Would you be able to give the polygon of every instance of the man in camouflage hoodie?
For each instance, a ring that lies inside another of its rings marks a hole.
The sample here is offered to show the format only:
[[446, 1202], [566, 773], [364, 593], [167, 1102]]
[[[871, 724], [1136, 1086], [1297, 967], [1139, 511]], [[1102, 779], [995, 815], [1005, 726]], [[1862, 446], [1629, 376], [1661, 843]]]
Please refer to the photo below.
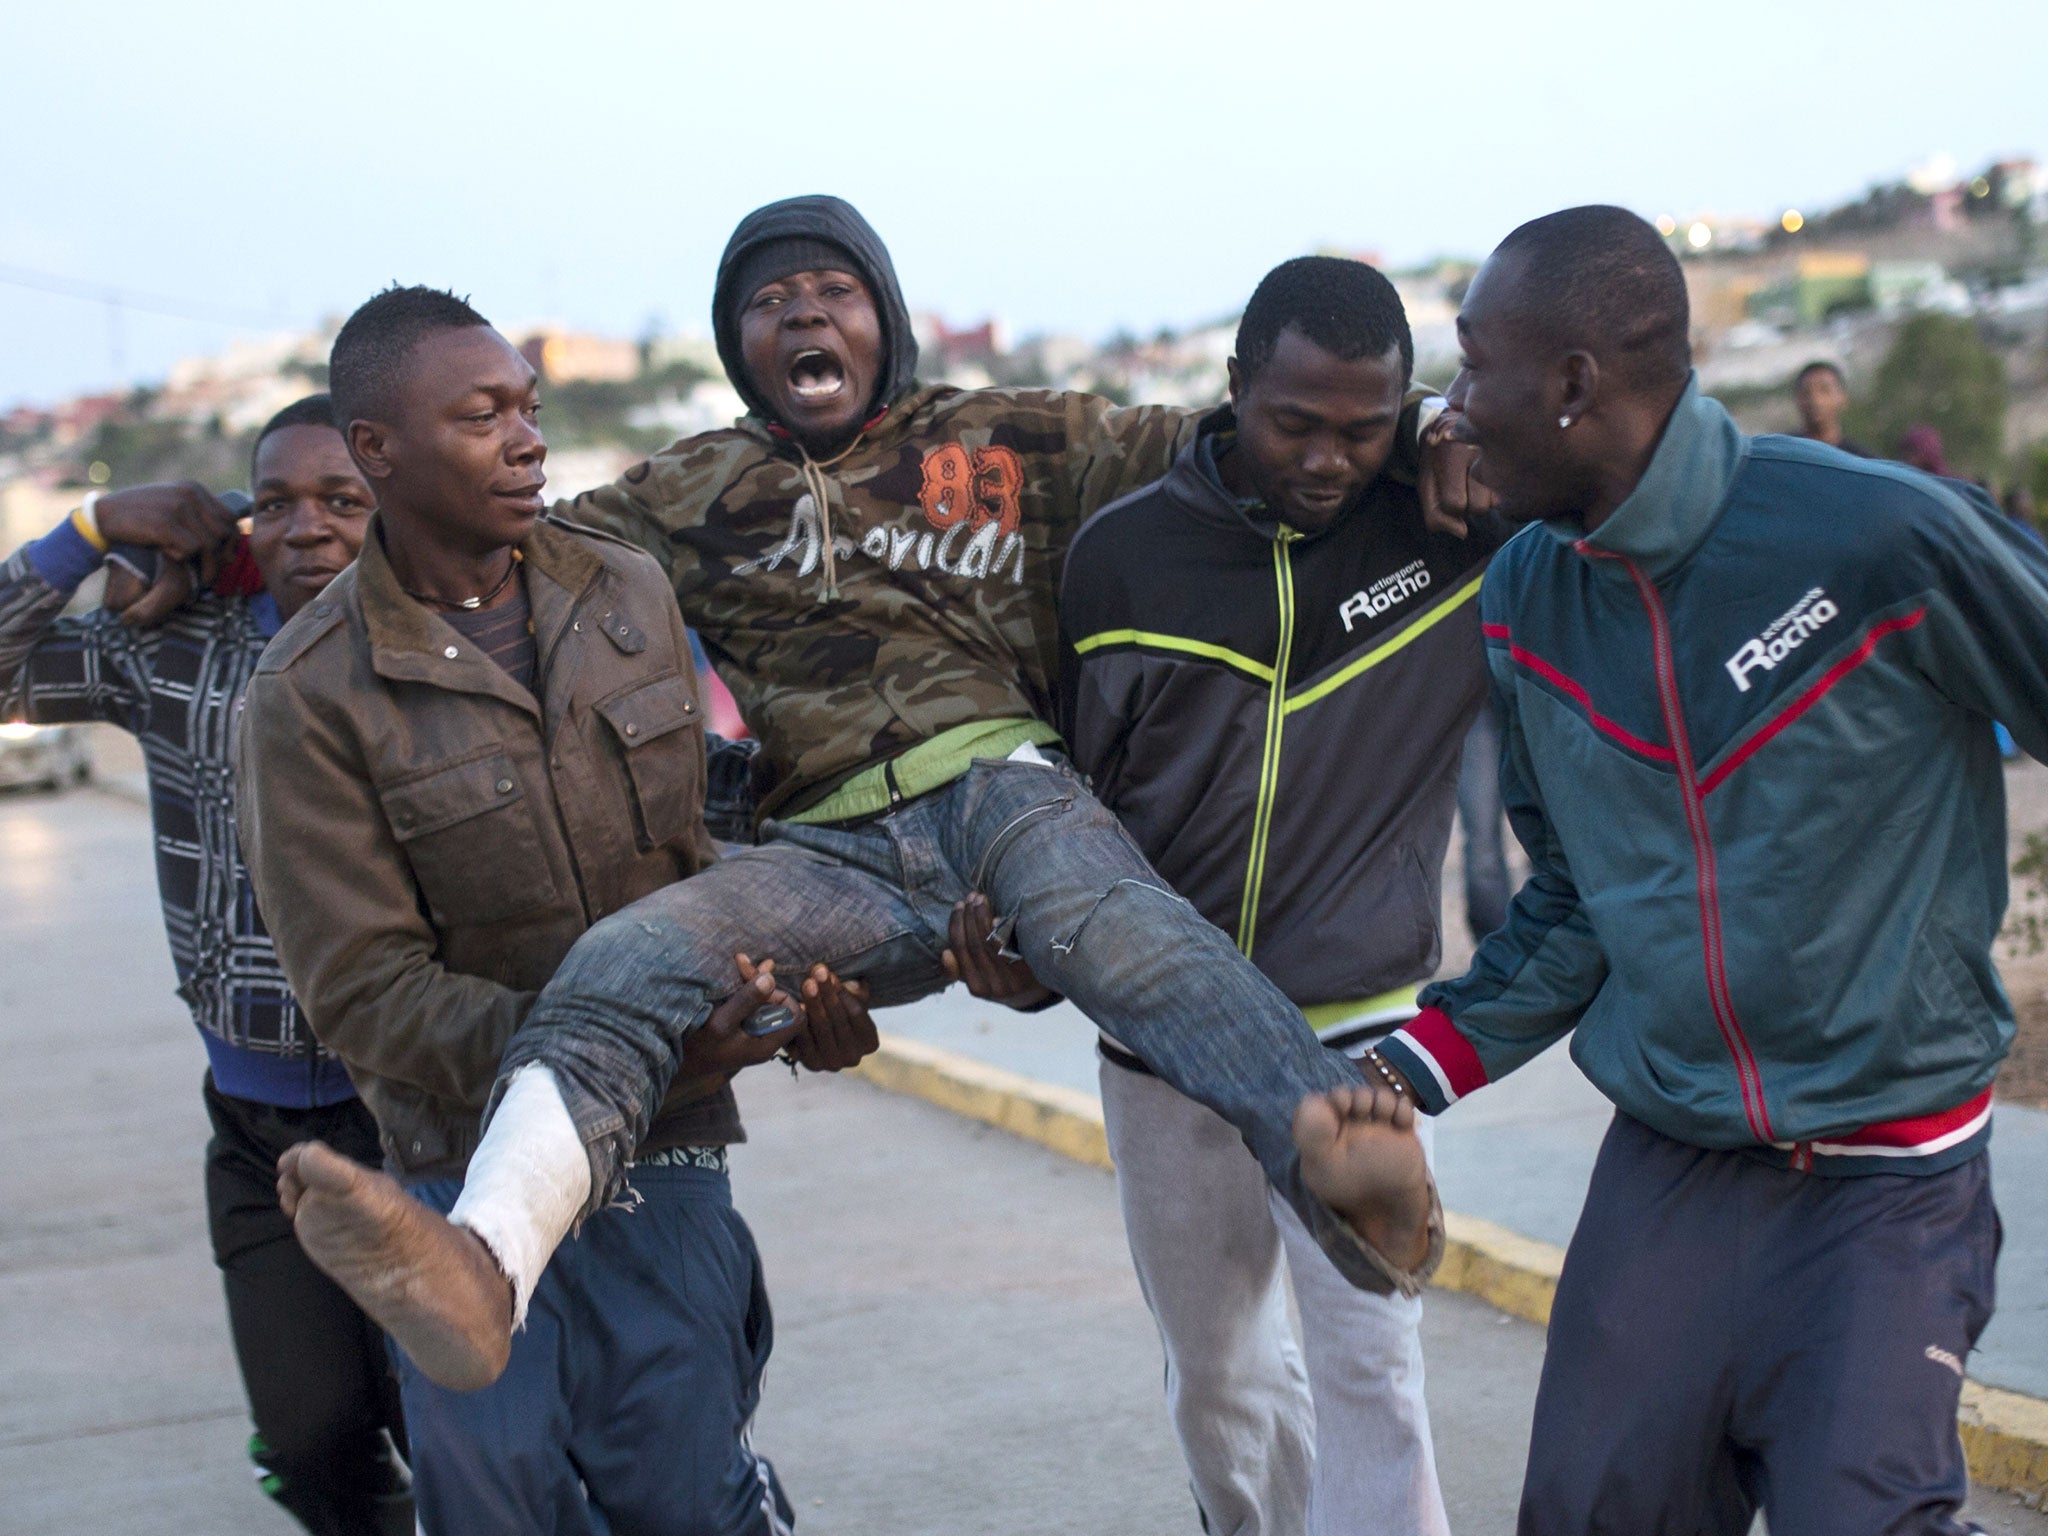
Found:
[[[1120, 408], [1089, 394], [918, 385], [916, 344], [887, 251], [856, 211], [836, 198], [804, 197], [768, 206], [741, 223], [722, 262], [713, 308], [720, 357], [750, 413], [732, 428], [687, 439], [557, 510], [644, 546], [668, 567], [682, 608], [762, 743], [762, 815], [790, 820], [858, 771], [967, 723], [1050, 719], [1058, 664], [1053, 606], [1064, 549], [1086, 513], [1158, 477], [1192, 427], [1194, 413], [1163, 407]], [[843, 308], [871, 313], [873, 329], [856, 339]], [[805, 284], [804, 262], [849, 281]], [[743, 340], [758, 326], [767, 335], [758, 359]], [[792, 370], [813, 381], [810, 390], [789, 383]]]
[[[1441, 1220], [1406, 1103], [1362, 1086], [1358, 1067], [1319, 1044], [1293, 1004], [1156, 875], [1056, 749], [1049, 718], [1058, 659], [1054, 601], [1063, 550], [1088, 512], [1162, 474], [1193, 425], [1193, 414], [1062, 393], [918, 387], [909, 321], [886, 249], [855, 209], [831, 197], [773, 203], [740, 223], [722, 262], [713, 307], [720, 354], [751, 412], [733, 428], [683, 441], [558, 511], [642, 545], [668, 567], [680, 605], [760, 739], [761, 843], [596, 925], [576, 946], [507, 1050], [489, 1128], [448, 1226], [384, 1190], [374, 1211], [311, 1191], [300, 1198], [300, 1237], [430, 1373], [471, 1382], [503, 1360], [513, 1308], [569, 1225], [608, 1202], [676, 1067], [683, 1039], [736, 984], [734, 950], [765, 944], [781, 963], [820, 960], [868, 983], [879, 1006], [940, 990], [953, 908], [970, 892], [985, 892], [1029, 967], [1181, 1091], [1227, 1118], [1348, 1280], [1369, 1290], [1415, 1292], [1442, 1253]], [[1383, 1171], [1371, 1193], [1335, 1211], [1312, 1190], [1335, 1159]]]

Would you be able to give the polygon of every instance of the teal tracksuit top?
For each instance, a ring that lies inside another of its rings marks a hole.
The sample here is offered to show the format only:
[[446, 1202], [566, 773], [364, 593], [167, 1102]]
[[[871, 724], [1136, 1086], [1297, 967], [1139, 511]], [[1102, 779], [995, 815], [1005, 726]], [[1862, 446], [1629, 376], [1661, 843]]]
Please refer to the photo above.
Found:
[[1512, 1070], [1570, 1031], [1577, 1064], [1622, 1111], [1675, 1140], [1829, 1174], [1933, 1173], [1972, 1157], [1989, 1138], [1990, 1088], [2013, 1033], [2011, 1009], [1990, 956], [2007, 901], [2004, 791], [1994, 718], [2034, 757], [2048, 759], [2048, 556], [1973, 488], [1793, 438], [1745, 436], [1695, 382], [1684, 392], [1641, 484], [1592, 535], [1563, 519], [1525, 529], [1497, 555], [1480, 594], [1482, 627], [1505, 728], [1503, 795], [1533, 874], [1464, 977], [1424, 991], [1424, 1013], [1383, 1047], [1432, 1112]]

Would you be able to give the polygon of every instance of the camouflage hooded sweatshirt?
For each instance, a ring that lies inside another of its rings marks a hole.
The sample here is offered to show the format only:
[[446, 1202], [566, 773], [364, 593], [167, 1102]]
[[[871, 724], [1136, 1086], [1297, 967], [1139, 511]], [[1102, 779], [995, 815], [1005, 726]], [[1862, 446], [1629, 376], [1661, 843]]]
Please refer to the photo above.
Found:
[[[732, 428], [682, 440], [629, 470], [616, 482], [556, 507], [559, 514], [638, 543], [666, 566], [686, 621], [696, 629], [763, 748], [757, 764], [762, 814], [787, 814], [817, 801], [856, 771], [956, 727], [990, 719], [1052, 718], [1059, 649], [1053, 604], [1067, 544], [1088, 513], [1164, 474], [1193, 427], [1194, 413], [1160, 407], [1120, 408], [1097, 396], [1045, 391], [921, 387], [915, 382], [916, 346], [887, 250], [858, 213], [837, 198], [803, 197], [768, 206], [742, 222], [725, 251], [714, 306], [721, 357], [752, 411]], [[878, 411], [847, 451], [814, 465], [745, 381], [728, 281], [737, 261], [759, 244], [792, 236], [825, 240], [845, 250], [876, 301], [886, 344]]]

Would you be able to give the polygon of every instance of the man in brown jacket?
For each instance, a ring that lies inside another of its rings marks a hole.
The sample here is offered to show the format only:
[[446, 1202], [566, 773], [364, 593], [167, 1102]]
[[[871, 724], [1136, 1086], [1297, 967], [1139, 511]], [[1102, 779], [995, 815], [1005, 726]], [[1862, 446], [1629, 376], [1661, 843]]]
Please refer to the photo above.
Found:
[[[317, 1036], [343, 1059], [379, 1122], [389, 1167], [424, 1205], [447, 1212], [455, 1200], [504, 1046], [565, 954], [592, 922], [711, 864], [716, 853], [701, 820], [705, 759], [702, 716], [685, 629], [661, 570], [620, 540], [545, 519], [534, 371], [463, 301], [429, 289], [391, 289], [362, 306], [336, 340], [332, 372], [336, 409], [381, 509], [358, 559], [269, 646], [248, 691], [241, 760], [243, 846], [282, 961]], [[715, 1533], [781, 1532], [791, 1516], [771, 1468], [745, 1442], [771, 1334], [753, 1238], [730, 1204], [724, 1148], [743, 1134], [726, 1077], [796, 1038], [816, 1065], [847, 1064], [873, 1036], [858, 1008], [827, 975], [812, 978], [809, 1017], [756, 1037], [742, 1023], [776, 992], [765, 971], [721, 1005], [642, 1140], [630, 1178], [638, 1208], [598, 1211], [558, 1253], [538, 1291], [514, 1298], [526, 1321], [504, 1376], [487, 1392], [447, 1392], [402, 1360], [422, 1522], [433, 1532], [672, 1530], [680, 1511]], [[313, 1143], [286, 1154], [291, 1178], [344, 1187], [385, 1181]]]

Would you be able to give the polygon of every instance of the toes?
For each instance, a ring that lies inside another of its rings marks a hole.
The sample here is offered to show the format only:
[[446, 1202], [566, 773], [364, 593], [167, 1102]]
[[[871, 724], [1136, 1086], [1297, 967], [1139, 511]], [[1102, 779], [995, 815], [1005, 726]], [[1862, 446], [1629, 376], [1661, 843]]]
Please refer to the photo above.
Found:
[[1326, 1158], [1332, 1153], [1338, 1136], [1344, 1107], [1338, 1097], [1347, 1090], [1339, 1089], [1326, 1094], [1311, 1094], [1303, 1099], [1297, 1109], [1293, 1124], [1293, 1135], [1297, 1148], [1304, 1158]]
[[297, 1177], [307, 1192], [342, 1194], [352, 1191], [363, 1175], [361, 1167], [322, 1142], [313, 1140], [298, 1145], [290, 1150], [298, 1154], [294, 1167]]
[[303, 1144], [295, 1144], [279, 1155], [277, 1166], [276, 1187], [281, 1209], [288, 1219], [295, 1216], [299, 1201], [305, 1191], [305, 1183], [298, 1167]]
[[1376, 1085], [1360, 1093], [1361, 1102], [1358, 1106], [1356, 1117], [1371, 1124], [1394, 1125], [1403, 1099], [1388, 1087]]

